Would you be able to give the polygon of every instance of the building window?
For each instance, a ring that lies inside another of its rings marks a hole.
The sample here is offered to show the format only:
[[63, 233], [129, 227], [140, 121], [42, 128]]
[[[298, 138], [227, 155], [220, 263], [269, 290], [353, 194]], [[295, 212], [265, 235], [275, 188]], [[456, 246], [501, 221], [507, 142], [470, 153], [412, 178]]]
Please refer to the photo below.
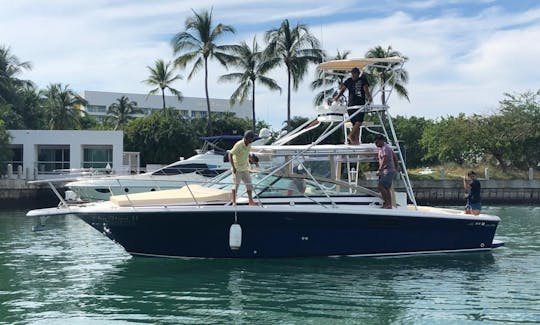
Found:
[[69, 145], [39, 145], [38, 148], [38, 159], [37, 163], [38, 173], [44, 173], [63, 170], [70, 168], [70, 152]]
[[107, 118], [107, 116], [101, 115], [93, 115], [93, 116], [97, 122], [102, 123], [104, 123]]
[[113, 151], [112, 146], [85, 146], [83, 149], [83, 168], [106, 168], [108, 164], [112, 169], [113, 163], [112, 159], [113, 155]]
[[89, 105], [86, 107], [86, 111], [90, 113], [106, 113], [107, 111], [107, 110], [106, 106], [102, 105]]
[[11, 156], [10, 160], [0, 162], [0, 169], [1, 171], [5, 171], [7, 167], [8, 164], [11, 164], [14, 171], [17, 171], [18, 167], [19, 166], [23, 166], [23, 145], [12, 145], [8, 147], [10, 148], [12, 153]]
[[181, 116], [185, 117], [183, 118], [188, 118], [189, 116], [189, 111], [187, 110], [181, 109], [180, 112]]
[[192, 118], [199, 118], [206, 117], [207, 115], [207, 111], [191, 111], [191, 114]]

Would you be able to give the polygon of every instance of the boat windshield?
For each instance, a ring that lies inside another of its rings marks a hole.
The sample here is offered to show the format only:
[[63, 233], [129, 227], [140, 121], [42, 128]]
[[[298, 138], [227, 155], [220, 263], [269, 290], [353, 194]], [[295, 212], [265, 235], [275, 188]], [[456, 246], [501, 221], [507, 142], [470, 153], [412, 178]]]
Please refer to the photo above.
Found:
[[[314, 180], [306, 175], [298, 174], [285, 176], [277, 174], [271, 175], [265, 172], [257, 172], [251, 174], [252, 183], [254, 188], [254, 196], [259, 197], [295, 197], [323, 196], [327, 195], [332, 196], [360, 196], [373, 195], [374, 192], [358, 186], [350, 185], [345, 182], [335, 181], [329, 179], [317, 178]], [[232, 190], [232, 186], [233, 182], [231, 173], [223, 176], [219, 181], [214, 183], [210, 187], [226, 190]], [[241, 183], [237, 191], [240, 196], [246, 196], [246, 191], [245, 185]]]

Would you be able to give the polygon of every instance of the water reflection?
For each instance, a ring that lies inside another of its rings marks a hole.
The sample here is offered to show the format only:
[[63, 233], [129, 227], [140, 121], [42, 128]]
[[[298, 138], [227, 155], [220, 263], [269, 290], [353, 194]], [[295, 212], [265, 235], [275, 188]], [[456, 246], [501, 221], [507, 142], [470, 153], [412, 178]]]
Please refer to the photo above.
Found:
[[[440, 278], [453, 278], [452, 274], [461, 274], [460, 281], [469, 282], [494, 266], [495, 258], [489, 254], [458, 254], [451, 259], [446, 256], [415, 257], [386, 259], [323, 258], [280, 260], [170, 260], [146, 258], [135, 258], [126, 261], [103, 279], [95, 289], [104, 296], [114, 295], [122, 298], [108, 302], [109, 311], [115, 314], [145, 315], [151, 308], [154, 318], [162, 320], [178, 317], [178, 321], [232, 322], [249, 323], [258, 321], [277, 322], [285, 318], [293, 322], [308, 319], [323, 321], [340, 321], [361, 320], [378, 323], [391, 323], [406, 317], [411, 306], [445, 291], [451, 290], [454, 295], [464, 291], [474, 295], [484, 293], [469, 291], [465, 283], [446, 283]], [[433, 292], [425, 292], [426, 283], [437, 289]], [[454, 289], [463, 285], [463, 289]]]

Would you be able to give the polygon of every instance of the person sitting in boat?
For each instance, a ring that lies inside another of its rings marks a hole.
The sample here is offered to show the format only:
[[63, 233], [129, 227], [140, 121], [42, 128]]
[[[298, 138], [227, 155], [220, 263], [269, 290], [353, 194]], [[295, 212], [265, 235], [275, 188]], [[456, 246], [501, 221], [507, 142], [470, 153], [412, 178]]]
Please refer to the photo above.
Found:
[[[360, 75], [360, 70], [356, 67], [351, 70], [351, 77], [346, 80], [341, 86], [338, 94], [334, 96], [333, 100], [337, 102], [347, 88], [348, 92], [348, 106], [358, 106], [366, 104], [366, 98], [368, 103], [372, 102], [372, 98], [369, 89], [369, 83], [364, 74]], [[361, 139], [359, 140], [360, 128], [364, 119], [365, 112], [361, 112], [351, 118], [350, 120], [353, 125], [351, 132], [348, 137], [348, 142], [351, 144], [359, 144]], [[347, 110], [350, 117], [359, 110], [357, 108]]]
[[385, 142], [385, 138], [382, 134], [378, 134], [375, 138], [375, 144], [378, 148], [378, 155], [379, 167], [377, 173], [378, 177], [378, 188], [383, 200], [383, 208], [390, 209], [392, 208], [391, 192], [390, 190], [397, 171], [397, 158], [391, 147]]
[[257, 156], [254, 154], [250, 154], [248, 160], [249, 158], [249, 163], [250, 165], [254, 165], [255, 167], [259, 167], [259, 160], [258, 156]]
[[232, 204], [236, 206], [236, 193], [241, 181], [244, 182], [247, 192], [249, 205], [256, 205], [252, 198], [252, 188], [251, 177], [249, 171], [249, 153], [251, 148], [251, 144], [254, 140], [256, 136], [252, 129], [245, 132], [243, 139], [242, 139], [237, 142], [229, 152], [229, 159], [231, 166], [233, 178], [232, 197]]
[[[468, 192], [467, 198], [467, 203], [465, 209], [465, 214], [479, 215], [481, 210], [481, 196], [480, 198], [481, 186], [478, 180], [474, 171], [470, 171], [463, 179], [464, 187]], [[470, 183], [466, 182], [470, 179]]]

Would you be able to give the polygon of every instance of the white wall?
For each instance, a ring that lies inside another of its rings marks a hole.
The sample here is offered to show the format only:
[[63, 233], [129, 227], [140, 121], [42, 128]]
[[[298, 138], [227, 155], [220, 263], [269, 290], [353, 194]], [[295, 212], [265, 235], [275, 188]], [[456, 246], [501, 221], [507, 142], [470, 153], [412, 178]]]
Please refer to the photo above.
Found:
[[98, 131], [60, 130], [7, 130], [11, 138], [11, 144], [16, 145], [23, 145], [23, 170], [29, 170], [32, 175], [37, 161], [37, 147], [40, 145], [69, 145], [70, 151], [70, 168], [82, 168], [83, 154], [82, 147], [90, 145], [110, 145], [113, 149], [113, 169], [120, 169], [123, 163], [122, 159], [123, 151], [123, 131]]

